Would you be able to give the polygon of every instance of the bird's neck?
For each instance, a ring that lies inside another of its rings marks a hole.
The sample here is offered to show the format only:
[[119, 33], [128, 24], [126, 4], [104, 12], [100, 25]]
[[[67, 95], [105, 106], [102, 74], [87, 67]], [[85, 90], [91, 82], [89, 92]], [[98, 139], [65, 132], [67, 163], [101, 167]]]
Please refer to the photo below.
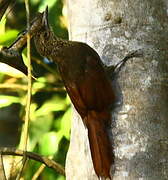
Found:
[[52, 47], [52, 56], [57, 57], [64, 56], [62, 55], [66, 52], [65, 51], [64, 52], [65, 48], [73, 46], [73, 42], [71, 41], [66, 40], [59, 38], [56, 36], [55, 35], [51, 43], [48, 47]]

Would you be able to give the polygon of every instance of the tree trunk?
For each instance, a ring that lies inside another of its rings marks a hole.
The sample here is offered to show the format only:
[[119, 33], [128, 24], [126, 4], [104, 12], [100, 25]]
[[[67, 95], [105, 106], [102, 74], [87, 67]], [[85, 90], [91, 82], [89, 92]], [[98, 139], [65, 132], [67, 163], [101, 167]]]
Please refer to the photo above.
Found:
[[[69, 31], [70, 39], [78, 41], [86, 42], [98, 52], [103, 62], [107, 65], [115, 64], [121, 60], [127, 53], [133, 50], [142, 49], [144, 54], [142, 58], [134, 58], [128, 61], [119, 74], [117, 80], [112, 84], [115, 86], [117, 98], [117, 106], [114, 111], [111, 130], [113, 135], [115, 151], [115, 165], [114, 180], [134, 180], [138, 179], [153, 180], [161, 180], [168, 179], [168, 86], [167, 82], [168, 70], [168, 65], [167, 61], [168, 57], [168, 4], [167, 0], [158, 1], [156, 0], [123, 0], [119, 1], [113, 0], [83, 0], [85, 1], [68, 0], [69, 20]], [[89, 149], [89, 145], [87, 137], [87, 131], [83, 125], [79, 116], [75, 111], [72, 123], [71, 137], [71, 141], [66, 163], [66, 170], [67, 180], [95, 180], [97, 178], [94, 172]]]

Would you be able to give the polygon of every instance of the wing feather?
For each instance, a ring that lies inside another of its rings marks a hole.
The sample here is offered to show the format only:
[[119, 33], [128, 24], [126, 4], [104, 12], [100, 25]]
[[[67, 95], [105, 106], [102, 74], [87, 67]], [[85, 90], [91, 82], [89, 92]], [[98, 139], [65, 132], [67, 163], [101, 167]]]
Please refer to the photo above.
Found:
[[66, 77], [64, 81], [68, 93], [70, 97], [72, 102], [77, 110], [80, 114], [81, 116], [85, 116], [88, 110], [102, 111], [107, 108], [112, 104], [114, 100], [114, 96], [111, 83], [109, 79], [108, 79], [104, 70], [102, 66], [97, 59], [92, 57], [93, 56], [88, 56], [86, 59], [86, 63], [84, 67], [83, 66], [84, 70], [81, 74], [80, 80], [76, 81], [66, 81]]

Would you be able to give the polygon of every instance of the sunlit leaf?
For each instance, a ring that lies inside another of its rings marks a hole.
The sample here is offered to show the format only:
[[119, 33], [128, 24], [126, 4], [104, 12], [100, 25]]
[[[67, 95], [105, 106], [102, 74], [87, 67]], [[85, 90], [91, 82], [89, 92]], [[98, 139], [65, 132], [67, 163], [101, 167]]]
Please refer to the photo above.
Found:
[[69, 96], [67, 94], [66, 98], [66, 102], [67, 104], [71, 104], [71, 101]]
[[46, 83], [46, 81], [47, 81], [45, 77], [41, 77], [37, 78], [37, 81], [42, 83]]
[[20, 98], [19, 97], [11, 96], [4, 95], [0, 95], [0, 108], [8, 106], [12, 104], [13, 103], [19, 103], [20, 102]]
[[73, 109], [69, 108], [68, 109], [63, 116], [61, 122], [61, 130], [64, 136], [69, 140], [70, 134], [71, 122], [72, 114], [72, 110]]
[[65, 177], [64, 176], [60, 176], [56, 179], [59, 180], [65, 180]]
[[50, 133], [46, 133], [41, 137], [40, 146], [39, 144], [40, 153], [47, 156], [52, 155], [54, 155], [55, 152], [57, 152], [60, 139], [60, 138], [58, 134], [59, 133], [53, 132], [48, 132]]
[[4, 45], [8, 45], [10, 43], [17, 37], [18, 33], [18, 31], [16, 30], [9, 30], [7, 31], [3, 34], [0, 35], [1, 36], [0, 40], [0, 44]]
[[33, 89], [38, 89], [46, 87], [45, 86], [45, 84], [43, 82], [37, 81], [33, 83]]
[[67, 106], [67, 104], [65, 100], [66, 99], [59, 96], [60, 95], [55, 95], [52, 99], [45, 102], [45, 103], [41, 108], [36, 111], [36, 116], [41, 116], [46, 114], [52, 111], [58, 111], [65, 110]]
[[35, 103], [31, 103], [30, 110], [30, 117], [31, 121], [35, 121], [36, 119], [35, 112], [37, 108], [37, 104]]
[[0, 22], [0, 35], [4, 34], [5, 32], [5, 28], [6, 20], [5, 16], [3, 16]]
[[26, 55], [27, 53], [27, 48], [25, 48], [22, 53], [23, 63], [24, 61], [25, 66], [28, 66], [28, 60]]
[[[30, 133], [29, 148], [31, 150], [33, 150], [36, 145], [41, 139], [42, 136], [50, 130], [52, 125], [53, 119], [53, 117], [51, 113], [49, 114], [45, 115], [47, 116], [42, 116], [38, 117], [34, 115], [33, 116], [34, 119], [30, 119], [32, 120], [30, 124], [30, 128], [29, 133], [30, 131], [29, 135]], [[32, 115], [31, 116], [32, 118]]]
[[18, 78], [25, 77], [26, 77], [25, 74], [24, 74], [20, 71], [4, 63], [0, 63], [0, 72], [8, 75], [14, 77]]

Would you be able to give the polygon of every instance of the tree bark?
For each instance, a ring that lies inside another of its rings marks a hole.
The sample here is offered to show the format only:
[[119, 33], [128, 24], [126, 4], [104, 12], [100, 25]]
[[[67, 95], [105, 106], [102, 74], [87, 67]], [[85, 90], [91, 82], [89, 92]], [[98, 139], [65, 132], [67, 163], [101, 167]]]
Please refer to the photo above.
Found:
[[[134, 58], [128, 61], [119, 74], [117, 80], [112, 82], [115, 88], [117, 97], [116, 107], [112, 115], [113, 117], [111, 130], [113, 135], [115, 151], [115, 165], [114, 180], [134, 180], [138, 179], [153, 180], [161, 180], [168, 179], [168, 86], [167, 81], [168, 71], [168, 65], [167, 61], [168, 57], [168, 4], [167, 0], [158, 1], [156, 0], [123, 0], [119, 1], [111, 0], [86, 0], [84, 1], [68, 0], [69, 22], [69, 31], [70, 39], [78, 41], [82, 41], [87, 43], [97, 51], [105, 64], [110, 65], [115, 64], [121, 60], [127, 53], [133, 50], [142, 49], [143, 53], [143, 58]], [[87, 131], [83, 125], [81, 119], [75, 111], [72, 123], [71, 138], [70, 148], [68, 152], [66, 164], [66, 172], [67, 180], [73, 180], [77, 179], [86, 180], [91, 180], [98, 179], [94, 172], [89, 149], [89, 144], [87, 138]]]

